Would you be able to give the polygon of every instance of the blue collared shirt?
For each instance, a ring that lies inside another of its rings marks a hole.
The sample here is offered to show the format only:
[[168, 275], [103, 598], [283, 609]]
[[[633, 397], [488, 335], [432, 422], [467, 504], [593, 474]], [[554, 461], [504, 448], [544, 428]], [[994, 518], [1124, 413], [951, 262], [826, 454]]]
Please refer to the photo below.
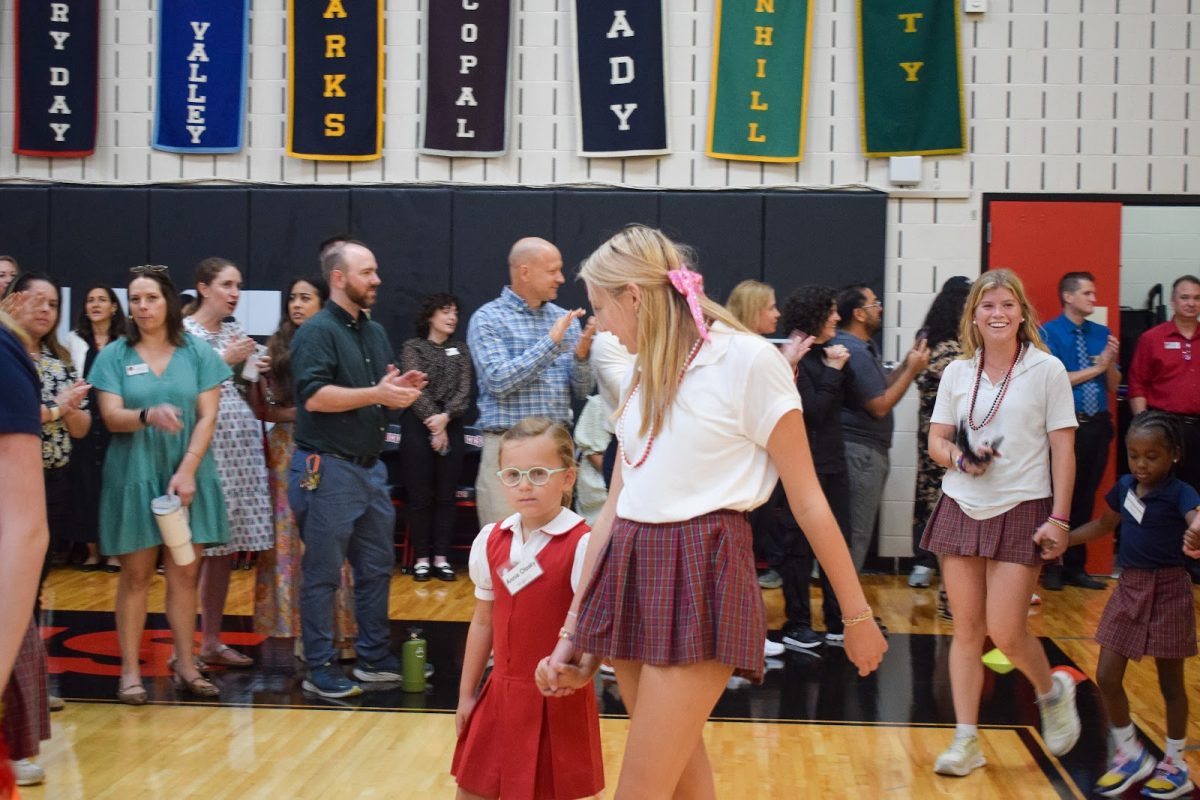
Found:
[[[1081, 325], [1077, 326], [1064, 314], [1045, 323], [1040, 332], [1043, 340], [1053, 355], [1063, 363], [1068, 372], [1074, 372], [1094, 366], [1092, 358], [1102, 353], [1106, 346], [1110, 332], [1107, 327], [1085, 319]], [[1102, 374], [1088, 381], [1082, 382], [1072, 387], [1076, 410], [1082, 409], [1083, 387], [1089, 383], [1095, 383], [1099, 390], [1099, 411], [1108, 411], [1108, 394], [1106, 374]], [[1087, 363], [1080, 363], [1076, 338], [1078, 329], [1083, 329], [1086, 348], [1089, 359]]]
[[468, 330], [468, 344], [475, 367], [478, 384], [479, 427], [486, 431], [505, 430], [527, 416], [542, 415], [569, 425], [572, 420], [571, 397], [585, 399], [595, 385], [589, 361], [575, 359], [575, 350], [582, 333], [578, 320], [572, 320], [560, 344], [555, 344], [548, 334], [555, 322], [567, 312], [551, 302], [533, 309], [507, 285], [499, 297], [481, 307], [471, 318]]

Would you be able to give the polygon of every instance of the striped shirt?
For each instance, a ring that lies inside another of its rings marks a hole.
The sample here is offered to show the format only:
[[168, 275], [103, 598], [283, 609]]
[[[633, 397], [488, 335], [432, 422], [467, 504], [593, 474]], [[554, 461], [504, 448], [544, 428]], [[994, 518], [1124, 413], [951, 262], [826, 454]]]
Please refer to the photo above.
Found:
[[468, 344], [475, 367], [479, 389], [479, 427], [486, 431], [504, 431], [527, 416], [542, 415], [569, 425], [573, 417], [571, 405], [572, 395], [581, 400], [587, 397], [595, 384], [589, 361], [575, 359], [575, 349], [581, 336], [581, 328], [577, 320], [572, 321], [559, 345], [547, 335], [554, 324], [567, 311], [551, 302], [533, 309], [507, 285], [500, 297], [482, 306], [471, 318], [468, 331]]

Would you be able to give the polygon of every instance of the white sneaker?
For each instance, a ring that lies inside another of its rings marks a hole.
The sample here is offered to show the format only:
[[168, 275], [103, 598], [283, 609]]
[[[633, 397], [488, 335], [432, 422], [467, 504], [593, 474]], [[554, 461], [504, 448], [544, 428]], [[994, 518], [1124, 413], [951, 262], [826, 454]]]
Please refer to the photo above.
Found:
[[43, 768], [27, 759], [12, 760], [10, 763], [18, 786], [26, 786], [37, 785], [43, 783], [45, 779], [45, 772]]
[[1071, 750], [1079, 740], [1081, 725], [1076, 703], [1076, 687], [1074, 679], [1062, 672], [1052, 672], [1052, 679], [1059, 688], [1058, 698], [1053, 701], [1039, 702], [1042, 726], [1042, 736], [1049, 751], [1056, 756], [1062, 756]]
[[764, 645], [764, 657], [772, 657], [780, 655], [785, 652], [785, 648], [783, 644], [766, 639]]
[[933, 570], [929, 567], [921, 565], [913, 567], [908, 579], [908, 585], [913, 588], [928, 588], [931, 584], [931, 578]]
[[986, 765], [986, 760], [981, 753], [977, 736], [956, 737], [948, 749], [937, 757], [934, 769], [937, 774], [961, 777], [967, 776], [975, 769]]

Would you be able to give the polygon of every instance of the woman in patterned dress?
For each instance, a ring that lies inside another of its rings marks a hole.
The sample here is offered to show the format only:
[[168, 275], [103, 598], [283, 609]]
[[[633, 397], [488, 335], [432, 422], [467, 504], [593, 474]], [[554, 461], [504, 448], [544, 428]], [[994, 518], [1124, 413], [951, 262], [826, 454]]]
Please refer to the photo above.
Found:
[[[205, 549], [200, 582], [202, 633], [200, 656], [206, 663], [245, 668], [253, 664], [253, 659], [223, 644], [219, 639], [234, 553], [269, 550], [275, 545], [260, 425], [232, 377], [221, 384], [219, 412], [212, 447], [228, 513], [229, 541], [226, 545]], [[243, 279], [238, 268], [226, 259], [214, 257], [201, 261], [196, 268], [195, 280], [200, 302], [194, 314], [183, 321], [188, 332], [207, 341], [239, 375], [246, 360], [255, 357], [256, 344], [231, 317], [237, 306]], [[259, 358], [260, 369], [266, 366], [267, 359]]]
[[[328, 286], [322, 277], [312, 276], [292, 279], [284, 298], [283, 311], [279, 327], [267, 343], [270, 368], [251, 395], [262, 402], [261, 417], [274, 424], [267, 436], [267, 458], [276, 547], [262, 552], [258, 560], [254, 599], [254, 626], [256, 632], [272, 637], [289, 638], [300, 636], [299, 598], [301, 574], [302, 542], [287, 498], [288, 470], [294, 448], [295, 403], [289, 353], [292, 339], [298, 327], [319, 310], [328, 298]], [[339, 650], [352, 652], [357, 630], [352, 607], [353, 584], [350, 570], [343, 564], [342, 583], [335, 596], [334, 638]]]

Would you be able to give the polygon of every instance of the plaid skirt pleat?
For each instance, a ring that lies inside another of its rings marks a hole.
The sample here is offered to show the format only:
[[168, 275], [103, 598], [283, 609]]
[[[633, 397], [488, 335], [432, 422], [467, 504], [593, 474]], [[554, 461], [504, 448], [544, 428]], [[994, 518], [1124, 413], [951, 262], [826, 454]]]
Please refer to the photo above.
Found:
[[983, 557], [993, 560], [1028, 565], [1047, 565], [1061, 563], [1060, 560], [1046, 561], [1041, 558], [1040, 551], [1033, 541], [1034, 532], [1045, 522], [1051, 511], [1052, 503], [1049, 497], [1022, 502], [1003, 514], [984, 520], [977, 520], [967, 515], [953, 499], [943, 494], [930, 517], [921, 540], [920, 547], [940, 555]]
[[1144, 656], [1167, 659], [1186, 658], [1197, 655], [1195, 604], [1190, 577], [1184, 566], [1160, 569], [1123, 569], [1116, 587], [1105, 608], [1095, 636], [1098, 643], [1129, 659], [1137, 660]]
[[10, 758], [16, 760], [33, 757], [38, 754], [40, 741], [48, 740], [51, 736], [47, 694], [47, 684], [48, 674], [45, 648], [36, 627], [31, 618], [17, 655], [9, 683], [4, 692], [3, 698], [4, 712], [2, 726], [10, 751]]
[[764, 669], [765, 612], [753, 562], [751, 529], [743, 512], [718, 511], [680, 522], [654, 524], [615, 519], [608, 543], [599, 560], [580, 609], [575, 641], [584, 651], [610, 658], [661, 666], [713, 661], [732, 666], [737, 675], [761, 682]]

